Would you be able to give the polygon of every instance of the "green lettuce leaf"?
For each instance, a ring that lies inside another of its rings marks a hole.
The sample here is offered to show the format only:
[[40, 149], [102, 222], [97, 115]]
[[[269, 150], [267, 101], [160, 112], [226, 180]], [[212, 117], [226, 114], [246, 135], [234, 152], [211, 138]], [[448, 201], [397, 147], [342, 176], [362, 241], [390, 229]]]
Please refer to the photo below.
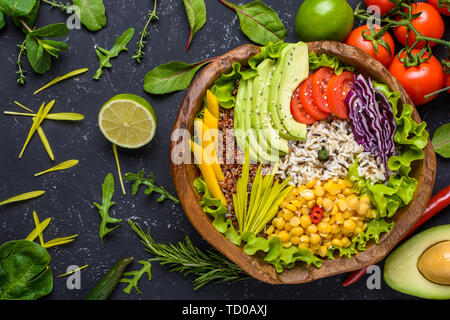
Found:
[[355, 68], [353, 66], [349, 66], [340, 62], [338, 58], [334, 56], [330, 56], [324, 53], [319, 56], [317, 56], [314, 52], [309, 54], [309, 66], [310, 70], [316, 70], [322, 67], [328, 67], [332, 68], [337, 75], [341, 74], [344, 70], [351, 71], [355, 71]]

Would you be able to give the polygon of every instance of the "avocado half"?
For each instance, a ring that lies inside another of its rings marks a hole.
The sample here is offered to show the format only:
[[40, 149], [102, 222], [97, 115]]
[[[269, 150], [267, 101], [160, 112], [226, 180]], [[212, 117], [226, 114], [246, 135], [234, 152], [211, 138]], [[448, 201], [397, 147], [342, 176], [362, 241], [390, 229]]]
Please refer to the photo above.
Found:
[[[427, 299], [440, 299], [438, 300], [450, 299], [450, 285], [436, 283], [427, 279], [425, 270], [419, 270], [418, 264], [423, 254], [428, 250], [432, 250], [433, 246], [450, 240], [450, 225], [442, 225], [424, 231], [409, 239], [392, 252], [386, 260], [384, 268], [384, 281], [392, 288], [403, 293]], [[440, 271], [435, 269], [447, 267], [450, 259], [450, 252], [446, 252], [444, 257], [447, 261], [443, 261], [437, 257], [430, 263], [435, 263], [435, 268], [433, 272]]]

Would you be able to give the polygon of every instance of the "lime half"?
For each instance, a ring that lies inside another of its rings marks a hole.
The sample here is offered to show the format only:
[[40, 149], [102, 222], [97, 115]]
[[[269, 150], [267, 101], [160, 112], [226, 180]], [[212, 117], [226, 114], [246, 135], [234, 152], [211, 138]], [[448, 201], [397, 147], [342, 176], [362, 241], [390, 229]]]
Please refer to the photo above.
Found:
[[134, 149], [142, 147], [149, 143], [154, 137], [157, 125], [156, 115], [151, 105], [144, 99], [138, 96], [131, 94], [120, 94], [115, 96], [103, 105], [99, 113], [99, 120], [98, 118], [99, 127], [106, 139], [120, 147]]

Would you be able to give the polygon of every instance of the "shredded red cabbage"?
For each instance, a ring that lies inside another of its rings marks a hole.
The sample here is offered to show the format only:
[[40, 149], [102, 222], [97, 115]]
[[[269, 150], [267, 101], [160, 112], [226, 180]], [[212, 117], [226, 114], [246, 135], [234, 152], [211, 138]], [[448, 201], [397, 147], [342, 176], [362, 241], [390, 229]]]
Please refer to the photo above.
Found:
[[349, 106], [349, 116], [352, 123], [352, 130], [356, 141], [363, 146], [365, 151], [373, 154], [376, 158], [380, 157], [387, 171], [387, 162], [389, 158], [395, 154], [394, 136], [396, 129], [392, 107], [385, 96], [378, 90], [374, 88], [371, 80], [361, 75], [355, 75], [355, 80], [345, 99], [345, 103]]

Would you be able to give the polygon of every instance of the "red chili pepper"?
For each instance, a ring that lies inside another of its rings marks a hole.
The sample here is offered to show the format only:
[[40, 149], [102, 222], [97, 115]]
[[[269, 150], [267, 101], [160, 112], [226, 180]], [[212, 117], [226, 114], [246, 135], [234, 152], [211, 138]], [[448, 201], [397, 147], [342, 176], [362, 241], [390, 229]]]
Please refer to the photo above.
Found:
[[323, 214], [323, 209], [317, 206], [314, 206], [312, 210], [310, 215], [311, 221], [313, 224], [317, 224], [322, 220]]
[[[422, 216], [417, 222], [407, 233], [400, 241], [400, 242], [404, 240], [409, 236], [422, 225], [443, 209], [449, 205], [450, 205], [450, 185], [440, 191], [430, 199], [429, 203]], [[342, 284], [345, 287], [349, 286], [355, 283], [363, 277], [366, 273], [368, 267], [364, 267], [364, 268], [351, 272], [347, 277]]]

